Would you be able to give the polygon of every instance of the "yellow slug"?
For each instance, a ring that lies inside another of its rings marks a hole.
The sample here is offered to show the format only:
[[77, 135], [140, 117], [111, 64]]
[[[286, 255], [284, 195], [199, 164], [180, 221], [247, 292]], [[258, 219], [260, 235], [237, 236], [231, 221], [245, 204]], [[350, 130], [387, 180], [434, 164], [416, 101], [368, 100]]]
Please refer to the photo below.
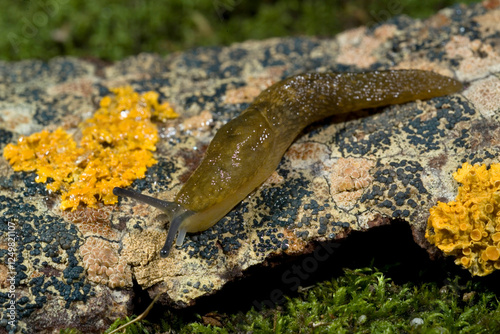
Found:
[[162, 257], [167, 257], [178, 232], [176, 245], [182, 245], [186, 232], [197, 232], [205, 230], [212, 226], [228, 213], [231, 209], [268, 178], [277, 167], [283, 155], [299, 133], [308, 125], [325, 117], [357, 110], [407, 102], [418, 99], [426, 99], [458, 92], [462, 87], [461, 83], [453, 79], [432, 72], [417, 70], [393, 70], [361, 73], [311, 73], [296, 75], [275, 84], [263, 91], [247, 109], [220, 129], [211, 142], [201, 163], [181, 189], [173, 202], [168, 202], [120, 188], [114, 188], [114, 195], [130, 197], [161, 209], [166, 213], [170, 221], [170, 226], [165, 244], [160, 253]]

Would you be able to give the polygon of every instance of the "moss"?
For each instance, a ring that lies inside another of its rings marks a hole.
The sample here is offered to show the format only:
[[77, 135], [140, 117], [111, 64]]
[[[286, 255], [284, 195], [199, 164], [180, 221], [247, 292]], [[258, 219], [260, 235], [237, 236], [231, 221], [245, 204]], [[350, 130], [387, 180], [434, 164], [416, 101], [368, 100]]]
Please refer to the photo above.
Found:
[[411, 283], [396, 285], [378, 269], [345, 270], [344, 275], [321, 283], [303, 292], [297, 298], [287, 298], [285, 305], [272, 309], [257, 310], [253, 309], [245, 313], [221, 314], [216, 318], [221, 319], [222, 326], [204, 325], [206, 318], [200, 316], [195, 320], [181, 317], [170, 311], [157, 324], [148, 324], [149, 331], [158, 332], [194, 333], [230, 333], [243, 332], [266, 333], [456, 333], [491, 333], [500, 331], [500, 305], [494, 294], [488, 291], [483, 291], [480, 285], [469, 281], [464, 285], [460, 284], [458, 277], [450, 280], [443, 286], [433, 283], [415, 285]]
[[[112, 60], [117, 60], [129, 55], [145, 52], [165, 53], [202, 45], [215, 45], [228, 44], [249, 39], [260, 39], [278, 36], [307, 35], [332, 36], [343, 30], [364, 24], [376, 24], [401, 14], [417, 17], [430, 16], [438, 9], [453, 4], [455, 0], [416, 0], [381, 2], [358, 0], [340, 2], [315, 0], [308, 1], [288, 0], [254, 1], [228, 0], [208, 0], [192, 1], [176, 0], [160, 2], [151, 1], [115, 0], [103, 2], [95, 0], [40, 1], [20, 2], [0, 0], [0, 6], [8, 9], [1, 12], [0, 57], [9, 60], [40, 58], [46, 59], [59, 55], [88, 56]], [[470, 3], [477, 1], [467, 0], [461, 2]]]
[[[121, 331], [118, 333], [135, 334], [147, 334], [151, 333], [151, 332], [147, 330], [146, 325], [150, 323], [144, 320], [143, 321], [139, 321], [131, 324], [124, 330], [126, 331]], [[121, 326], [129, 322], [136, 317], [127, 317], [124, 319], [118, 319], [103, 333], [110, 333], [114, 331], [120, 327]]]
[[82, 332], [77, 329], [73, 328], [70, 328], [62, 330], [61, 329], [60, 334], [82, 334]]

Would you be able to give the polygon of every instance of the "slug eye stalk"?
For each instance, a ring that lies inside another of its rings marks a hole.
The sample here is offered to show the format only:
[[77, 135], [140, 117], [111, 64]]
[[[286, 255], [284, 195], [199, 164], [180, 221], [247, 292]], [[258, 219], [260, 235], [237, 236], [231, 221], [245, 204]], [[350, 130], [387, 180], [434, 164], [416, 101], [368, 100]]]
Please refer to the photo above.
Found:
[[178, 203], [173, 202], [165, 201], [149, 196], [129, 190], [117, 187], [113, 188], [113, 194], [117, 196], [131, 198], [144, 203], [160, 209], [165, 212], [169, 219], [172, 219], [174, 214], [180, 206]]
[[170, 222], [170, 225], [165, 243], [160, 252], [161, 257], [167, 257], [173, 245], [174, 240], [177, 234], [176, 245], [181, 247], [187, 231], [182, 225], [186, 218], [194, 214], [194, 212], [183, 208], [180, 204], [173, 202], [165, 201], [129, 190], [117, 187], [113, 188], [113, 194], [117, 196], [131, 198], [162, 210], [167, 216]]

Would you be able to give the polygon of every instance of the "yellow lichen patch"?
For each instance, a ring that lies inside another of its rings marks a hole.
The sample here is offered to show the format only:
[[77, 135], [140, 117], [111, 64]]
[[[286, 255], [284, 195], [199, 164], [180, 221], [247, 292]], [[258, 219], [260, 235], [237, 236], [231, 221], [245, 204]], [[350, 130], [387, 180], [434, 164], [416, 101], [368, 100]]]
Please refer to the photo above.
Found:
[[500, 241], [500, 232], [496, 232], [498, 233], [491, 234], [493, 235], [491, 236], [493, 241], [496, 242]]
[[10, 144], [5, 147], [3, 154], [15, 171], [36, 171], [37, 175], [36, 182], [48, 182], [47, 189], [51, 191], [62, 191], [61, 209], [71, 208], [74, 210], [82, 203], [90, 207], [96, 207], [99, 200], [106, 204], [115, 204], [118, 198], [111, 192], [114, 187], [125, 187], [131, 184], [135, 179], [144, 177], [147, 168], [156, 163], [152, 153], [158, 139], [156, 126], [150, 121], [152, 117], [162, 120], [178, 116], [167, 103], [158, 104], [158, 92], [137, 93], [130, 87], [111, 89], [115, 96], [105, 96], [100, 103], [100, 107], [91, 118], [83, 122], [80, 126], [82, 137], [78, 146], [72, 136], [60, 128], [53, 132], [44, 131], [25, 137], [21, 137], [16, 145]]
[[454, 201], [447, 203], [438, 202], [436, 206], [431, 208], [426, 233], [426, 238], [440, 249], [447, 255], [452, 255], [456, 257], [455, 263], [461, 265], [469, 270], [474, 275], [485, 276], [500, 267], [500, 164], [492, 164], [489, 169], [484, 165], [471, 165], [465, 162], [460, 169], [453, 174], [454, 178], [463, 185], [459, 187], [457, 197]]
[[500, 257], [500, 252], [498, 247], [492, 246], [488, 246], [485, 251], [486, 257], [489, 259], [487, 260], [497, 261]]

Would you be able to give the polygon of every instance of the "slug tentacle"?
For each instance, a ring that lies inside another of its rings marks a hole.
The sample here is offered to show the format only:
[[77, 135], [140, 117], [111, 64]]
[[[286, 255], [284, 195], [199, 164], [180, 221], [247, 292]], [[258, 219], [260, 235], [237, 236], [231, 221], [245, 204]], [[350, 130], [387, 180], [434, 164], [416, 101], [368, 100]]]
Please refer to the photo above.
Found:
[[171, 222], [165, 243], [163, 247], [160, 251], [160, 257], [167, 257], [173, 245], [173, 241], [177, 233], [176, 246], [182, 246], [187, 230], [185, 224], [183, 224], [188, 216], [194, 214], [194, 212], [187, 210], [180, 215], [176, 216]]
[[171, 223], [166, 242], [160, 253], [162, 257], [167, 256], [178, 232], [177, 245], [181, 245], [186, 234], [205, 230], [214, 225], [250, 193], [264, 182], [278, 166], [285, 151], [306, 126], [327, 117], [352, 111], [408, 102], [420, 99], [428, 99], [458, 92], [463, 88], [459, 81], [432, 72], [419, 70], [393, 70], [358, 73], [309, 73], [296, 75], [277, 83], [260, 93], [253, 103], [237, 117], [220, 128], [207, 149], [204, 159], [180, 190], [173, 202], [167, 202], [119, 188], [113, 190], [114, 195], [130, 197], [161, 209], [168, 215]]
[[162, 200], [149, 196], [129, 190], [117, 187], [113, 188], [113, 195], [124, 197], [128, 197], [144, 203], [160, 209], [165, 213], [170, 220], [172, 220], [176, 214], [176, 213], [181, 207], [181, 205], [175, 202], [171, 202]]
[[170, 225], [166, 241], [164, 246], [160, 252], [161, 257], [166, 257], [169, 253], [176, 235], [177, 235], [177, 240], [176, 242], [177, 246], [181, 246], [185, 237], [187, 230], [185, 222], [186, 222], [186, 218], [194, 214], [195, 212], [187, 209], [175, 202], [164, 201], [156, 198], [118, 187], [113, 188], [113, 194], [117, 196], [128, 197], [150, 205], [160, 209], [166, 214], [170, 222]]

